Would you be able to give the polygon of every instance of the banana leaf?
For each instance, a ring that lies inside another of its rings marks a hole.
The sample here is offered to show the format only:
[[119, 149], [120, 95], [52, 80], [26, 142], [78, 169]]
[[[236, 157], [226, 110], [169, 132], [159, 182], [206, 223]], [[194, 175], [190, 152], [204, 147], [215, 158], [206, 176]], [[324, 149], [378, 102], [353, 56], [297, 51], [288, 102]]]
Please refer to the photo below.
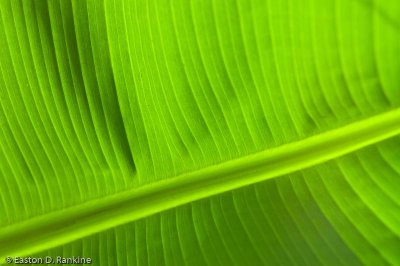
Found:
[[120, 0], [0, 0], [0, 263], [41, 263], [74, 264], [88, 261], [96, 265], [400, 265], [400, 3], [395, 0]]

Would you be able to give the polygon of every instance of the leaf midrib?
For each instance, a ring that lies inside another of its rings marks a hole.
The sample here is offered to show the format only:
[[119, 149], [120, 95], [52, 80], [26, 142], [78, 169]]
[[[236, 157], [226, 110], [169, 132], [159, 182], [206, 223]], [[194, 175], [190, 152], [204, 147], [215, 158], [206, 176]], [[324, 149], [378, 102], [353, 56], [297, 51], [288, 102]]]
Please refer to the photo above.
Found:
[[400, 108], [332, 130], [303, 140], [230, 161], [138, 188], [83, 203], [66, 209], [36, 217], [17, 224], [11, 225], [0, 229], [0, 260], [4, 261], [5, 256], [22, 256], [32, 254], [79, 239], [92, 234], [96, 233], [187, 203], [255, 183], [301, 170], [327, 161], [370, 145], [400, 134]]

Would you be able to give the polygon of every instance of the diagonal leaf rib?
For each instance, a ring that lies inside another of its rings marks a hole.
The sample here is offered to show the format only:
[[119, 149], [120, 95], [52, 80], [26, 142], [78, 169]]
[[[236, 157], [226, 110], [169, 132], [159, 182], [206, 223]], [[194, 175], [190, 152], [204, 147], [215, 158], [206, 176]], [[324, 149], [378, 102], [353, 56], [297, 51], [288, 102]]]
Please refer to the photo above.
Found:
[[70, 242], [95, 233], [142, 218], [193, 201], [276, 177], [291, 173], [338, 157], [400, 134], [400, 108], [330, 131], [309, 138], [255, 154], [209, 167], [150, 185], [91, 201], [60, 211], [51, 213], [0, 229], [0, 257], [2, 262], [6, 256], [20, 256], [32, 254], [53, 247]]

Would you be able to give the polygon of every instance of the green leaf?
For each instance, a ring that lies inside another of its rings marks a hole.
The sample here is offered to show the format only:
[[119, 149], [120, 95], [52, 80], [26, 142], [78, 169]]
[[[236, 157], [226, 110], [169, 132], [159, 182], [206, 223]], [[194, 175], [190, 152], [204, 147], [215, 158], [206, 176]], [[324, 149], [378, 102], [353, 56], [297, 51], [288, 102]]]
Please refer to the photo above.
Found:
[[22, 257], [90, 257], [96, 265], [400, 265], [400, 78], [400, 6], [396, 1], [336, 0], [277, 1], [257, 0], [188, 1], [70, 0], [2, 0], [0, 8], [0, 260], [10, 257], [17, 261]]

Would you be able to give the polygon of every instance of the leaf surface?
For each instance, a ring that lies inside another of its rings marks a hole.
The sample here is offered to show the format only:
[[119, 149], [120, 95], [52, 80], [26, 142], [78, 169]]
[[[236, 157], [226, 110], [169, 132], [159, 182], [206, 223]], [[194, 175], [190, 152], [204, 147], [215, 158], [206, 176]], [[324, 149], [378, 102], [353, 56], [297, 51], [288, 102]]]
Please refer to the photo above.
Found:
[[43, 1], [3, 0], [0, 4], [0, 227], [0, 257], [36, 255], [93, 257], [95, 265], [319, 265], [400, 264], [398, 250], [400, 246], [400, 153], [400, 88], [400, 42], [399, 27], [400, 7], [396, 1], [292, 0], [275, 2], [262, 0], [186, 1], [139, 1], [93, 0]]

